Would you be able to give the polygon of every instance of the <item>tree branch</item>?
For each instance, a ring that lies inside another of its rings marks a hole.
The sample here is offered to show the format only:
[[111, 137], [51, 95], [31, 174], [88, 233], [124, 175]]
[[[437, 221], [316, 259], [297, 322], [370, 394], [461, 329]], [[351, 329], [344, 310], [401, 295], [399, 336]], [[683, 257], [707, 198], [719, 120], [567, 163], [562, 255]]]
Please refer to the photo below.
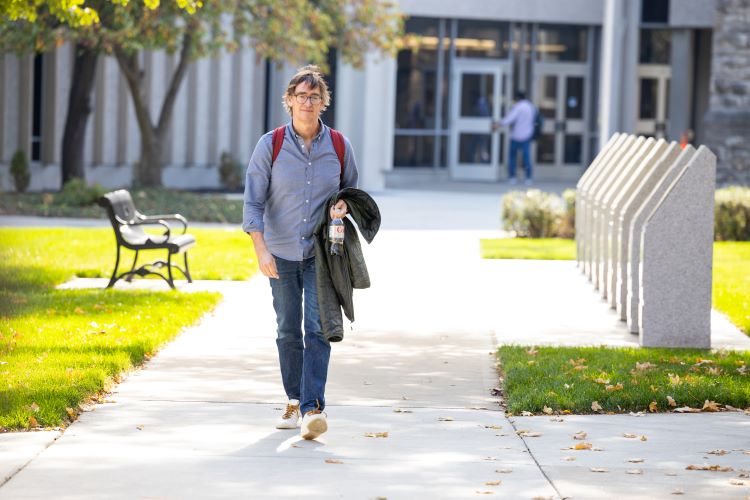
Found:
[[143, 94], [141, 85], [142, 73], [138, 65], [137, 53], [126, 54], [118, 46], [114, 51], [119, 66], [129, 86], [137, 120], [138, 120], [142, 135], [142, 139], [145, 139], [145, 132], [150, 129], [152, 132], [153, 129], [147, 104]]
[[166, 93], [158, 121], [157, 130], [157, 134], [162, 134], [165, 128], [169, 125], [177, 96], [180, 86], [184, 78], [189, 62], [190, 52], [192, 47], [193, 39], [188, 27], [184, 35], [178, 64], [172, 76], [167, 93]]

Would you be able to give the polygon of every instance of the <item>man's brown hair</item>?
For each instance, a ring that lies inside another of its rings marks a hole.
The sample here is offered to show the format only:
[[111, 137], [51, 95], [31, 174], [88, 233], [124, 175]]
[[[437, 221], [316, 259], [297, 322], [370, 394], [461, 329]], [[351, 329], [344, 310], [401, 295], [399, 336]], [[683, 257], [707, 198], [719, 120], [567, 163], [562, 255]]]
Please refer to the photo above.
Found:
[[330, 93], [327, 84], [319, 67], [315, 65], [308, 65], [299, 68], [296, 74], [291, 79], [282, 100], [284, 108], [290, 116], [292, 111], [286, 101], [287, 97], [294, 98], [294, 94], [297, 86], [302, 83], [307, 83], [310, 88], [319, 90], [322, 100], [322, 107], [321, 112], [325, 110], [330, 103]]

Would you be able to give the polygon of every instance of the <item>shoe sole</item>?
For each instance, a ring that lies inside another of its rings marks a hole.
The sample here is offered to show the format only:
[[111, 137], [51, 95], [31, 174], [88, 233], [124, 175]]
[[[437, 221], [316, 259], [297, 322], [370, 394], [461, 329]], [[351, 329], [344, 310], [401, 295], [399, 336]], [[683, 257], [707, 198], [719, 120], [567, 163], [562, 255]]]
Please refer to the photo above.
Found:
[[324, 419], [319, 419], [312, 422], [308, 425], [307, 432], [303, 433], [301, 437], [306, 440], [312, 440], [316, 438], [327, 431], [327, 423]]
[[277, 429], [286, 430], [295, 429], [299, 427], [299, 423], [291, 423], [287, 424], [277, 424], [275, 428]]

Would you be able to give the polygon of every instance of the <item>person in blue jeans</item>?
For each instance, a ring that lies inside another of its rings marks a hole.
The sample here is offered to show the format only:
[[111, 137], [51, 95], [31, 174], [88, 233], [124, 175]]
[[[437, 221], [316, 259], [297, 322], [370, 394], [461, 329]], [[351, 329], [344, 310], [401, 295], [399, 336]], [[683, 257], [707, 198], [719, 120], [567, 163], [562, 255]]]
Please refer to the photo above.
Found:
[[525, 184], [530, 186], [533, 182], [533, 170], [530, 155], [531, 142], [534, 137], [534, 123], [537, 111], [533, 104], [527, 99], [523, 90], [515, 93], [515, 102], [507, 115], [498, 123], [493, 123], [493, 129], [502, 126], [511, 126], [511, 140], [508, 165], [509, 169], [508, 176], [509, 184], [516, 184], [516, 164], [518, 153], [521, 151], [525, 170]]
[[[242, 229], [251, 236], [260, 271], [270, 282], [277, 322], [277, 344], [282, 382], [288, 401], [276, 427], [282, 429], [295, 429], [300, 425], [302, 438], [313, 440], [328, 429], [325, 409], [325, 388], [331, 348], [322, 331], [317, 297], [313, 231], [323, 215], [327, 199], [343, 187], [357, 187], [358, 173], [351, 144], [345, 137], [345, 152], [342, 165], [334, 148], [330, 130], [319, 117], [331, 101], [327, 84], [317, 66], [304, 66], [292, 77], [284, 94], [283, 105], [292, 119], [284, 128], [284, 138], [278, 156], [273, 160], [273, 131], [266, 133], [257, 143], [246, 172]], [[347, 204], [341, 199], [329, 212], [330, 218], [343, 217], [347, 212]]]

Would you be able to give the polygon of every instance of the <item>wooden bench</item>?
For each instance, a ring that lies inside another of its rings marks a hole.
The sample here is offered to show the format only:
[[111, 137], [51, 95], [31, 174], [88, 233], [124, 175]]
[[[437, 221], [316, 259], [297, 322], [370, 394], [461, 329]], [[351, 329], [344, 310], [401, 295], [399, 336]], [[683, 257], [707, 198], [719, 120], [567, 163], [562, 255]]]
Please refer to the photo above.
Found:
[[[100, 198], [97, 203], [106, 209], [115, 234], [117, 245], [117, 256], [115, 266], [107, 288], [111, 287], [122, 278], [129, 282], [136, 276], [156, 275], [164, 279], [174, 290], [173, 268], [177, 269], [186, 277], [188, 282], [192, 282], [189, 270], [187, 251], [197, 243], [194, 236], [186, 233], [188, 224], [185, 218], [178, 214], [145, 216], [136, 209], [131, 196], [127, 190], [122, 189], [107, 193]], [[157, 260], [143, 265], [136, 269], [139, 252], [146, 250], [167, 250], [167, 260]], [[122, 247], [135, 251], [135, 256], [130, 270], [118, 275], [118, 269]], [[144, 226], [162, 226], [164, 232], [160, 235], [149, 234], [144, 230]], [[172, 257], [182, 253], [184, 257], [184, 269], [172, 263]], [[175, 236], [168, 221], [175, 221], [181, 224], [183, 231]], [[167, 275], [156, 271], [166, 267]]]

